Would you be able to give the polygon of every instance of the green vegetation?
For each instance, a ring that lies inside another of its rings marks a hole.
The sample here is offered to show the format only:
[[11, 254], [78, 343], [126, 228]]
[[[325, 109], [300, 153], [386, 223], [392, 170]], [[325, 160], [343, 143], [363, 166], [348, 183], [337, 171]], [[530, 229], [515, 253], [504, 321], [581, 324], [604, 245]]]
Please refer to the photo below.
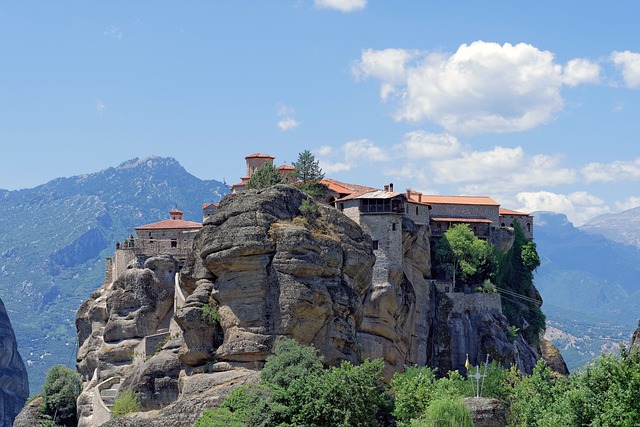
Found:
[[215, 326], [219, 325], [220, 320], [220, 316], [218, 312], [217, 307], [213, 306], [210, 304], [204, 304], [202, 308], [202, 315], [207, 324], [211, 326]]
[[299, 208], [302, 216], [310, 222], [314, 222], [318, 218], [321, 216], [319, 209], [315, 203], [311, 203], [307, 200], [303, 200]]
[[437, 268], [452, 276], [454, 288], [456, 284], [456, 278], [465, 281], [476, 279], [477, 284], [493, 275], [494, 266], [494, 262], [492, 250], [490, 246], [487, 242], [476, 237], [468, 224], [458, 224], [453, 226], [445, 232], [443, 237], [437, 243], [435, 249], [435, 258], [437, 262]]
[[528, 343], [538, 344], [540, 335], [545, 329], [546, 319], [540, 308], [541, 300], [533, 283], [533, 273], [540, 264], [540, 260], [536, 250], [536, 246], [534, 242], [527, 240], [518, 222], [514, 222], [515, 241], [510, 250], [505, 253], [495, 254], [498, 260], [495, 280], [502, 295], [503, 312], [510, 324], [519, 327]]
[[285, 181], [278, 169], [269, 162], [264, 162], [253, 174], [247, 182], [245, 186], [248, 189], [261, 189], [270, 187], [277, 184], [285, 183]]
[[279, 426], [291, 425], [296, 426], [377, 426], [376, 414], [386, 407], [388, 400], [380, 382], [382, 360], [366, 361], [356, 367], [345, 361], [338, 367], [324, 369], [320, 358], [312, 347], [304, 347], [292, 340], [285, 340], [277, 345], [274, 355], [269, 357], [261, 374], [261, 383], [254, 385], [244, 385], [234, 390], [219, 409], [206, 411], [195, 426], [206, 427], [222, 425]]
[[[244, 385], [234, 390], [219, 409], [205, 411], [195, 427], [230, 426], [362, 426], [395, 425], [401, 427], [444, 426], [472, 426], [470, 416], [461, 399], [473, 395], [471, 381], [454, 370], [440, 379], [430, 367], [407, 367], [406, 372], [395, 374], [387, 390], [380, 386], [381, 361], [366, 361], [357, 367], [345, 362], [339, 367], [324, 369], [314, 349], [286, 340], [279, 344], [274, 355], [269, 358], [262, 373], [260, 384]], [[481, 396], [496, 398], [504, 404], [509, 427], [640, 426], [640, 350], [630, 352], [622, 346], [619, 356], [609, 355], [599, 357], [587, 368], [567, 378], [555, 377], [543, 361], [539, 361], [532, 375], [523, 375], [514, 368], [506, 369], [494, 362], [489, 365]]]
[[297, 161], [292, 163], [296, 171], [296, 179], [303, 182], [313, 181], [317, 182], [324, 178], [324, 174], [319, 165], [319, 160], [318, 162], [309, 150], [306, 150], [301, 153], [299, 153]]
[[77, 424], [76, 407], [76, 400], [81, 391], [80, 375], [74, 371], [61, 365], [56, 365], [49, 370], [46, 375], [42, 390], [43, 404], [41, 411], [49, 420], [51, 425], [57, 425], [72, 426]]
[[140, 404], [139, 399], [137, 394], [131, 390], [124, 390], [119, 393], [115, 402], [112, 408], [112, 412], [115, 417], [121, 417], [131, 413], [140, 411]]

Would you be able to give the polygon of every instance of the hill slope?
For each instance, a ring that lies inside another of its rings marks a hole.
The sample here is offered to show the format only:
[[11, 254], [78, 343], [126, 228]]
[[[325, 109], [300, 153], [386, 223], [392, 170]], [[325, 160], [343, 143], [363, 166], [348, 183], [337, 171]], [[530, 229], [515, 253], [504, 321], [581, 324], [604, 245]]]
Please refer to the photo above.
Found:
[[542, 264], [535, 274], [535, 282], [544, 300], [543, 310], [547, 316], [548, 326], [547, 335], [560, 349], [571, 370], [581, 367], [601, 351], [615, 349], [620, 342], [626, 342], [633, 331], [640, 314], [640, 250], [635, 247], [618, 243], [601, 235], [589, 233], [572, 225], [564, 215], [545, 212], [535, 212], [535, 239]]
[[185, 220], [202, 221], [202, 203], [218, 201], [227, 191], [222, 182], [201, 180], [188, 173], [174, 158], [149, 157], [141, 159], [137, 158], [93, 174], [56, 179], [35, 188], [0, 193], [0, 285], [0, 294], [13, 321], [20, 352], [26, 360], [32, 394], [38, 392], [49, 367], [55, 364], [73, 366], [75, 358], [75, 316], [77, 308], [104, 279], [105, 257], [112, 255], [116, 242], [124, 239], [134, 232], [133, 227], [167, 218], [169, 210], [176, 207], [184, 212]]

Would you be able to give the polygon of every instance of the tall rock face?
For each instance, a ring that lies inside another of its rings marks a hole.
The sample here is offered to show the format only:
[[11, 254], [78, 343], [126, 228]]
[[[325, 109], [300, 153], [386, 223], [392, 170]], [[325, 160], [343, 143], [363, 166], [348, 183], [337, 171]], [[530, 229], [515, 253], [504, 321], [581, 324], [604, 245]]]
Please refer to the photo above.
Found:
[[638, 327], [634, 333], [633, 333], [630, 346], [631, 350], [636, 349], [640, 352], [640, 321], [638, 321]]
[[[123, 276], [95, 291], [79, 309], [76, 321], [80, 345], [76, 364], [84, 379], [82, 393], [78, 400], [81, 426], [192, 426], [204, 409], [218, 406], [234, 386], [259, 380], [259, 371], [279, 340], [290, 337], [315, 347], [328, 365], [337, 365], [345, 360], [356, 363], [366, 358], [383, 358], [386, 380], [409, 365], [430, 365], [442, 371], [463, 368], [467, 353], [472, 363], [483, 361], [486, 353], [508, 365], [515, 363], [524, 371], [530, 372], [538, 356], [522, 339], [510, 335], [497, 294], [451, 294], [431, 280], [429, 229], [405, 218], [402, 225], [402, 263], [388, 265], [386, 274], [374, 274], [376, 259], [371, 239], [357, 223], [331, 207], [316, 205], [295, 187], [281, 185], [262, 190], [252, 190], [225, 197], [194, 240], [193, 251], [175, 282], [176, 265], [169, 256], [135, 259]], [[140, 397], [141, 413], [113, 420], [96, 397], [116, 389], [133, 391]], [[302, 214], [303, 200], [313, 206]]]
[[24, 405], [29, 395], [29, 389], [27, 373], [24, 363], [18, 351], [16, 340], [12, 326], [3, 302], [0, 299], [0, 414], [0, 427], [11, 427], [15, 418]]

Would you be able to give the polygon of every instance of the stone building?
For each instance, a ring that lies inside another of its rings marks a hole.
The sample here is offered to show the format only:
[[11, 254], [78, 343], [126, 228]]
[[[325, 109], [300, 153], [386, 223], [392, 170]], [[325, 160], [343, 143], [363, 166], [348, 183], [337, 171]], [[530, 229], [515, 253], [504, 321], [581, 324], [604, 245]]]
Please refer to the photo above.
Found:
[[[255, 153], [245, 157], [246, 163], [246, 169], [245, 176], [241, 178], [241, 182], [231, 186], [231, 193], [237, 193], [243, 191], [246, 184], [256, 171], [266, 163], [273, 164], [275, 157], [262, 153]], [[296, 179], [295, 174], [295, 169], [292, 165], [284, 164], [277, 167], [277, 169], [287, 183], [295, 182]]]
[[192, 249], [192, 244], [196, 234], [202, 227], [202, 223], [184, 220], [182, 211], [175, 209], [169, 211], [169, 219], [136, 227], [135, 231], [136, 235], [118, 244], [113, 258], [106, 258], [106, 279], [107, 283], [115, 280], [123, 274], [129, 263], [138, 257], [148, 257], [167, 254], [172, 256], [177, 260], [180, 267], [185, 263], [188, 256]]
[[518, 222], [526, 238], [532, 240], [533, 238], [533, 216], [529, 214], [521, 212], [501, 208], [499, 209], [500, 223], [500, 227], [513, 227], [514, 222]]

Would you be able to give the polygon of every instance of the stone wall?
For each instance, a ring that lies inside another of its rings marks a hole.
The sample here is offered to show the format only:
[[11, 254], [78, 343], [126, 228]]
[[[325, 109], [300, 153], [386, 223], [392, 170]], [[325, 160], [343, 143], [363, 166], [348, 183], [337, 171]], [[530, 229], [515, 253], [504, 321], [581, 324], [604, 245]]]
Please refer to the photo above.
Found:
[[406, 201], [406, 216], [413, 220], [415, 224], [420, 225], [429, 225], [430, 217], [429, 207], [421, 204], [413, 203]]
[[452, 303], [451, 313], [463, 313], [467, 311], [496, 311], [502, 313], [501, 296], [497, 293], [475, 293], [467, 294], [459, 292], [447, 294]]
[[432, 204], [432, 208], [430, 215], [432, 218], [437, 217], [473, 218], [489, 219], [495, 224], [499, 224], [499, 205], [494, 206], [451, 204]]

